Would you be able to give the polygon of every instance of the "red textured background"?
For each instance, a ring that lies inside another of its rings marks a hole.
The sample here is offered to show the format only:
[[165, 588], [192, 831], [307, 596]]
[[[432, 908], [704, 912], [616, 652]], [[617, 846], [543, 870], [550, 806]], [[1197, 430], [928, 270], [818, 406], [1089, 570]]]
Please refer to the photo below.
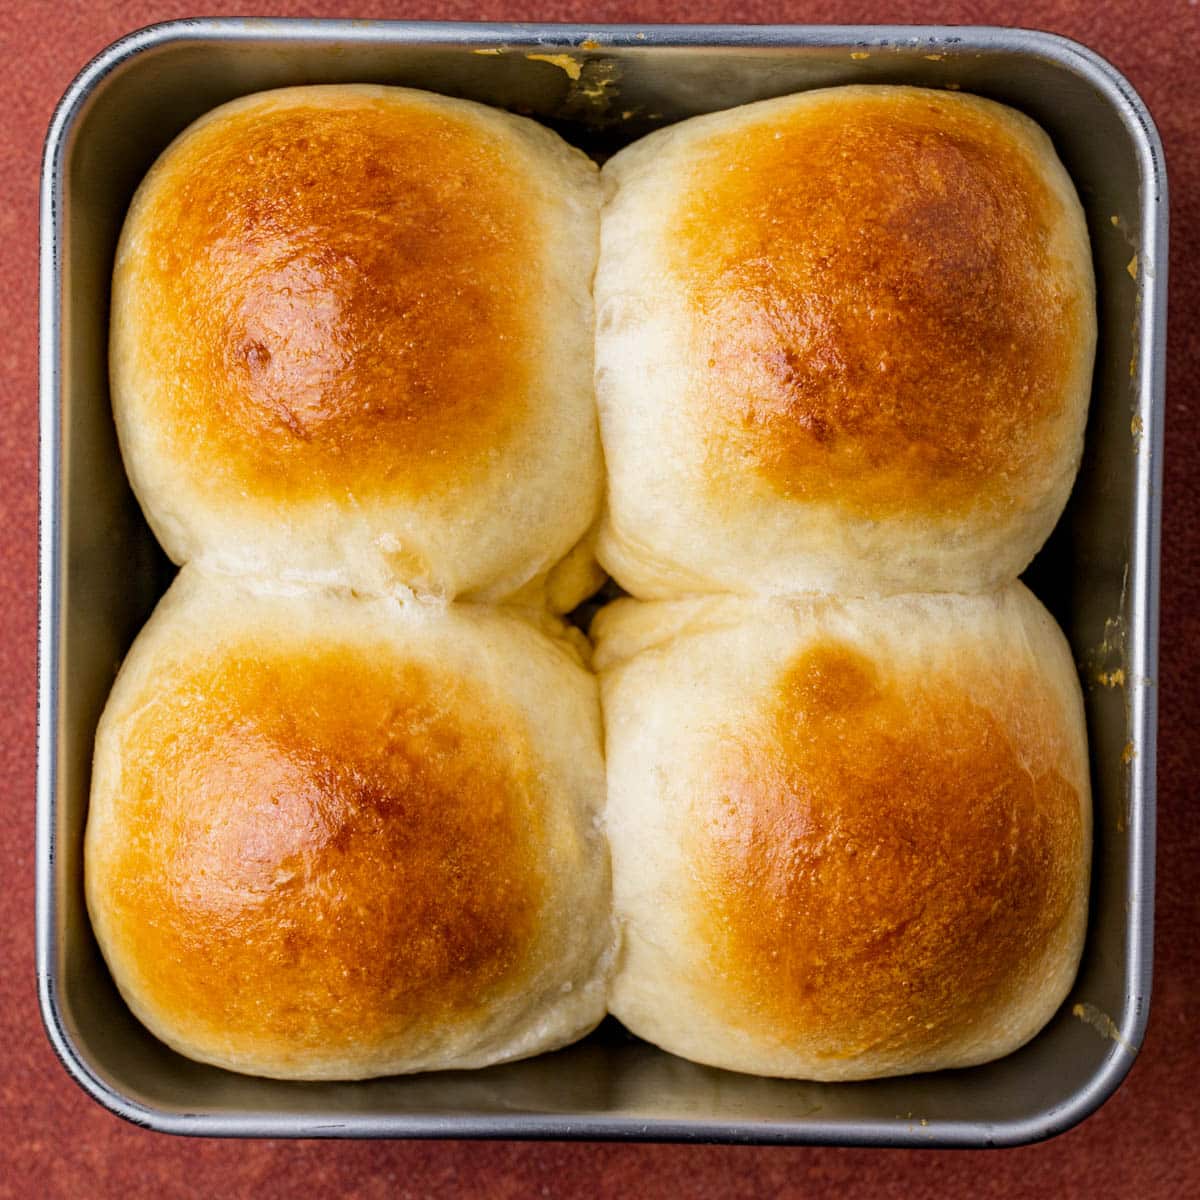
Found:
[[136, 1130], [100, 1109], [69, 1081], [48, 1047], [37, 1016], [33, 948], [36, 563], [36, 330], [37, 176], [42, 138], [56, 99], [86, 60], [120, 35], [145, 23], [198, 13], [190, 4], [10, 0], [0, 14], [0, 363], [0, 775], [7, 783], [7, 808], [0, 823], [0, 1197], [283, 1196], [729, 1196], [1040, 1196], [1135, 1200], [1200, 1195], [1200, 1043], [1194, 1007], [1200, 997], [1200, 888], [1188, 873], [1200, 865], [1200, 811], [1190, 787], [1198, 747], [1200, 616], [1191, 591], [1200, 579], [1200, 351], [1200, 89], [1197, 85], [1200, 13], [1195, 0], [1046, 0], [1026, 4], [977, 0], [787, 3], [663, 0], [659, 3], [377, 3], [226, 3], [204, 0], [202, 13], [494, 20], [975, 23], [1024, 25], [1072, 36], [1102, 53], [1129, 77], [1153, 112], [1165, 142], [1172, 194], [1170, 318], [1163, 556], [1158, 885], [1154, 996], [1148, 1040], [1127, 1082], [1102, 1111], [1078, 1129], [1042, 1146], [1002, 1152], [934, 1152], [500, 1143], [366, 1142], [357, 1143], [188, 1141]]

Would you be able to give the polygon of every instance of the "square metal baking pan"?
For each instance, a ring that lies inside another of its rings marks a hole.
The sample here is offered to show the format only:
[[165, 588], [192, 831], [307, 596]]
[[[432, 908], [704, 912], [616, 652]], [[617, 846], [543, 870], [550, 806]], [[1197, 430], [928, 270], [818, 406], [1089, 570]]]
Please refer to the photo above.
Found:
[[[530, 26], [200, 19], [152, 27], [116, 43], [90, 64], [69, 88], [49, 127], [42, 185], [41, 330], [41, 502], [37, 960], [42, 1011], [50, 1039], [70, 1074], [98, 1101], [135, 1123], [177, 1133], [259, 1136], [456, 1136], [978, 1146], [1016, 1144], [1049, 1136], [1079, 1122], [1109, 1096], [1129, 1069], [1145, 1031], [1151, 972], [1160, 470], [1163, 402], [1167, 207], [1162, 148], [1146, 110], [1127, 82], [1096, 54], [1056, 36], [998, 28]], [[116, 236], [133, 189], [160, 150], [193, 118], [234, 96], [283, 85], [339, 81], [403, 84], [472, 98], [539, 117], [584, 148], [602, 155], [665, 122], [786, 92], [852, 82], [909, 83], [974, 91], [1025, 110], [1050, 132], [1083, 197], [1093, 242], [1101, 302], [1099, 354], [1082, 472], [1064, 520], [1025, 578], [1065, 626], [1085, 683], [1097, 817], [1090, 929], [1079, 979], [1057, 1018], [1021, 1052], [982, 1068], [866, 1083], [823, 1085], [738, 1076], [684, 1062], [630, 1038], [611, 1021], [582, 1043], [552, 1055], [473, 1073], [448, 1073], [346, 1084], [291, 1084], [238, 1076], [182, 1059], [142, 1030], [117, 995], [93, 940], [83, 900], [81, 855], [94, 727], [122, 656], [171, 576], [126, 484], [110, 415], [105, 362], [109, 281]]]

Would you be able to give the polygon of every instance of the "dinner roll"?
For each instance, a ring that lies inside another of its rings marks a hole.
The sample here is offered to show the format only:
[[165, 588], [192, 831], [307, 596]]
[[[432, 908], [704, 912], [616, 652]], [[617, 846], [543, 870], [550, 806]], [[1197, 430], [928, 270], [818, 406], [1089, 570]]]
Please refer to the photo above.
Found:
[[596, 618], [609, 778], [607, 824], [613, 860], [615, 906], [622, 942], [609, 1008], [634, 1033], [686, 1059], [748, 1073], [819, 1080], [851, 1080], [979, 1064], [1011, 1052], [1037, 1033], [1064, 1000], [1075, 974], [1085, 932], [1091, 831], [1088, 764], [1080, 689], [1069, 649], [1052, 619], [1020, 584], [989, 595], [780, 601], [726, 597], [655, 603], [619, 602]]
[[347, 1079], [432, 1069], [479, 1067], [563, 1046], [589, 1031], [603, 1017], [611, 935], [608, 856], [597, 822], [604, 784], [597, 688], [571, 644], [494, 610], [311, 595], [256, 594], [203, 576], [189, 566], [168, 593], [129, 654], [99, 725], [85, 851], [87, 901], [100, 947], [131, 1010], [161, 1040], [191, 1058], [241, 1072], [290, 1079]]
[[1018, 112], [973, 96], [902, 87], [856, 86], [808, 92], [692, 119], [645, 138], [613, 157], [602, 171], [607, 190], [597, 282], [597, 386], [609, 481], [609, 511], [600, 539], [600, 559], [625, 588], [644, 599], [707, 591], [787, 594], [819, 589], [851, 594], [986, 590], [1017, 576], [1049, 534], [1065, 503], [1080, 459], [1096, 333], [1093, 274], [1084, 215], [1071, 183], [1045, 133]]
[[[114, 410], [127, 470], [153, 530], [176, 563], [202, 559], [211, 570], [340, 584], [373, 594], [405, 587], [452, 597], [499, 601], [546, 573], [584, 536], [599, 510], [603, 474], [592, 391], [592, 276], [597, 252], [599, 188], [595, 165], [546, 128], [496, 109], [412, 90], [360, 85], [293, 88], [246, 97], [217, 109], [190, 126], [163, 154], [136, 193], [121, 237], [114, 270], [110, 363]], [[566, 609], [583, 597], [571, 593], [558, 601]]]

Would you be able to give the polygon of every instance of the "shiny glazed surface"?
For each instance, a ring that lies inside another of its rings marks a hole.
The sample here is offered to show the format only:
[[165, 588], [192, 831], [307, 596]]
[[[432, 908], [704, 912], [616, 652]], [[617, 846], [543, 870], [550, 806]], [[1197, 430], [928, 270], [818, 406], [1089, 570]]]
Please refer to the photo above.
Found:
[[1084, 833], [1078, 792], [1072, 784], [1058, 702], [1046, 682], [1033, 675], [1015, 681], [1008, 704], [980, 703], [954, 679], [894, 677], [849, 645], [825, 640], [807, 648], [780, 675], [769, 719], [757, 729], [732, 735], [695, 839], [698, 934], [710, 951], [714, 980], [735, 1023], [785, 1045], [799, 1035], [823, 1058], [849, 1060], [870, 1051], [920, 1057], [1000, 1020], [1012, 999], [1037, 986], [1044, 953], [1077, 906]]
[[115, 804], [124, 839], [103, 838], [91, 858], [88, 887], [139, 990], [197, 1043], [217, 1053], [276, 1054], [302, 1063], [309, 1052], [327, 1055], [398, 1037], [428, 1035], [484, 1009], [522, 983], [545, 891], [539, 849], [544, 835], [537, 780], [521, 736], [477, 689], [456, 678], [361, 647], [272, 654], [248, 645], [223, 655], [212, 667], [188, 667], [142, 707], [122, 731], [123, 789]]
[[154, 331], [155, 373], [181, 383], [163, 392], [157, 420], [183, 470], [212, 490], [249, 489], [257, 496], [297, 501], [344, 491], [362, 497], [405, 497], [453, 487], [500, 447], [525, 410], [532, 365], [527, 342], [535, 234], [517, 172], [506, 158], [505, 147], [457, 114], [415, 103], [324, 92], [311, 103], [266, 98], [234, 114], [218, 115], [183, 137], [150, 174], [135, 208], [144, 223], [118, 260], [115, 287], [135, 293], [139, 328]]
[[1061, 231], [1068, 212], [1011, 120], [961, 97], [920, 90], [884, 88], [827, 97], [792, 119], [771, 119], [715, 137], [705, 146], [676, 219], [681, 232], [673, 266], [699, 316], [698, 370], [691, 401], [708, 434], [708, 472], [716, 489], [730, 489], [748, 468], [788, 499], [833, 503], [865, 517], [1013, 508], [1057, 454], [1064, 408], [1078, 382], [1078, 351], [1091, 318], [1087, 265], [1070, 259]]

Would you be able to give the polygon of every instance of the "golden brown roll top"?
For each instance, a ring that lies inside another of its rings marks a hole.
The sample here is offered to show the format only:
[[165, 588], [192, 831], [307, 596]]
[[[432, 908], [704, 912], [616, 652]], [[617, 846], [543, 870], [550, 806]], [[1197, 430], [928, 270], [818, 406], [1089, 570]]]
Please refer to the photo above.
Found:
[[123, 670], [100, 729], [87, 842], [88, 899], [101, 947], [133, 1011], [162, 1039], [192, 1057], [238, 1070], [290, 1078], [344, 1078], [502, 1061], [561, 1045], [584, 1033], [602, 1017], [609, 920], [606, 852], [592, 824], [604, 783], [594, 685], [569, 650], [515, 620], [476, 610], [424, 612], [378, 602], [254, 596], [198, 579], [188, 570], [165, 600]]
[[993, 111], [962, 99], [909, 90], [898, 93], [859, 92], [808, 108], [804, 121], [766, 121], [709, 142], [705, 154], [737, 167], [717, 175], [706, 162], [696, 167], [675, 218], [681, 232], [673, 270], [689, 291], [712, 370], [695, 402], [709, 407], [712, 440], [733, 442], [719, 457], [749, 464], [784, 496], [829, 501], [878, 519], [899, 511], [968, 513], [982, 506], [1009, 507], [1041, 470], [1046, 438], [1060, 426], [1065, 395], [1075, 388], [1088, 311], [1086, 280], [1060, 233], [1064, 207], [1039, 162]]
[[1076, 907], [1084, 835], [1079, 790], [1064, 775], [1055, 746], [1061, 715], [1033, 677], [1012, 680], [1022, 711], [995, 712], [954, 681], [932, 680], [932, 687], [903, 687], [840, 642], [812, 646], [790, 663], [778, 685], [774, 711], [753, 745], [731, 755], [708, 798], [706, 826], [693, 847], [705, 877], [697, 933], [708, 947], [731, 1007], [765, 1028], [811, 1028], [822, 1057], [849, 1061], [867, 1053], [938, 1054], [984, 1014], [1019, 997], [1029, 982], [1029, 966]]
[[453, 485], [524, 417], [533, 365], [526, 350], [531, 334], [529, 263], [537, 253], [536, 230], [524, 219], [523, 179], [463, 114], [417, 104], [400, 111], [382, 98], [320, 105], [315, 95], [306, 103], [262, 105], [205, 125], [173, 151], [169, 177], [142, 209], [140, 237], [160, 251], [141, 267], [139, 300], [160, 316], [156, 334], [164, 367], [189, 387], [167, 397], [176, 455], [218, 468], [260, 492], [295, 500], [337, 489], [410, 493]]
[[148, 175], [131, 208], [114, 271], [113, 398], [128, 468], [152, 523], [177, 561], [200, 557], [240, 573], [288, 573], [386, 591], [396, 583], [448, 594], [476, 592], [499, 599], [551, 566], [581, 537], [596, 513], [600, 470], [592, 400], [590, 277], [594, 266], [597, 198], [595, 170], [584, 156], [535, 123], [470, 103], [402, 89], [331, 85], [250, 96], [208, 114], [177, 139]]
[[[847, 87], [801, 94], [688, 121], [636, 144], [611, 160], [597, 291], [599, 394], [613, 493], [601, 554], [620, 581], [637, 594], [660, 597], [687, 590], [881, 592], [908, 590], [980, 590], [1017, 575], [1050, 531], [1067, 497], [1081, 451], [1095, 335], [1094, 288], [1083, 212], [1046, 136], [1025, 117], [979, 98], [911, 88]], [[668, 499], [686, 515], [663, 514]]]
[[616, 907], [625, 940], [610, 1007], [633, 1031], [684, 1057], [754, 1073], [824, 1079], [852, 1079], [975, 1064], [1010, 1052], [1034, 1034], [1059, 1006], [1074, 976], [1084, 933], [1090, 848], [1090, 796], [1082, 709], [1072, 660], [1052, 620], [1019, 585], [992, 596], [765, 604], [733, 600], [640, 606], [628, 602], [600, 618], [599, 641], [609, 758], [609, 809]]

